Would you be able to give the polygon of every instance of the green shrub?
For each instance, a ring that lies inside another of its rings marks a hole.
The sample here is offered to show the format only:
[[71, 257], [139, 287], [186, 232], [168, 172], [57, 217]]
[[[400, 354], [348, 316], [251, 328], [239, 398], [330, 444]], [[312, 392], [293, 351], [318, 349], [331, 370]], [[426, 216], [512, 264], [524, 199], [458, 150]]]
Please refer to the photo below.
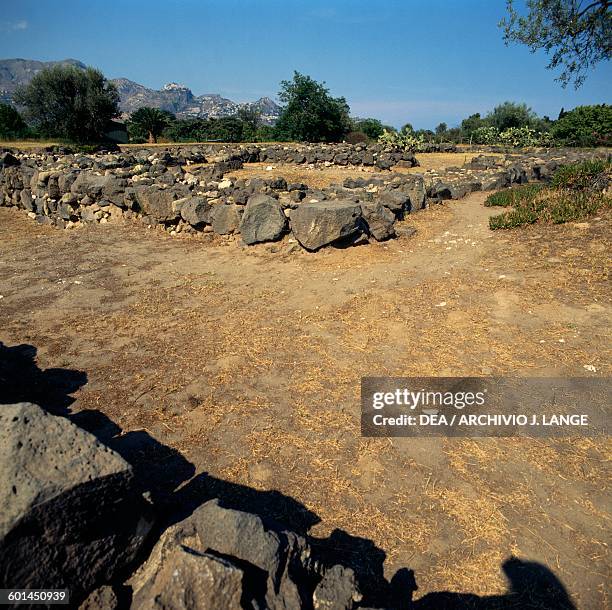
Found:
[[425, 139], [422, 133], [418, 134], [408, 130], [400, 132], [393, 131], [389, 131], [385, 129], [382, 135], [378, 139], [379, 143], [387, 144], [396, 147], [402, 148], [413, 151], [418, 152], [425, 146]]
[[166, 111], [151, 107], [141, 107], [130, 115], [127, 125], [130, 141], [140, 143], [144, 142], [155, 143], [166, 127], [172, 123], [175, 119], [174, 115]]
[[514, 228], [537, 222], [557, 224], [583, 219], [597, 213], [600, 209], [612, 207], [612, 197], [606, 194], [610, 179], [611, 163], [604, 160], [591, 160], [561, 167], [553, 177], [551, 188], [536, 184], [530, 184], [504, 190], [489, 196], [485, 202], [486, 206], [514, 207], [513, 209], [489, 219], [489, 225], [492, 230]]
[[601, 183], [608, 180], [608, 175], [612, 169], [612, 163], [602, 159], [595, 159], [564, 166], [556, 171], [552, 181], [553, 186], [559, 188], [564, 188], [576, 190], [591, 190], [600, 188], [601, 191], [606, 185]]
[[536, 146], [539, 142], [539, 138], [537, 133], [535, 130], [528, 127], [510, 127], [499, 134], [499, 139], [502, 144], [514, 147], [529, 147]]
[[310, 77], [295, 71], [292, 81], [281, 81], [281, 89], [278, 96], [283, 105], [281, 114], [275, 126], [277, 137], [281, 139], [314, 142], [341, 142], [351, 128], [351, 122], [349, 116], [350, 109], [344, 97], [333, 98], [330, 94], [324, 83], [319, 83]]
[[370, 139], [375, 140], [382, 135], [386, 127], [381, 121], [371, 118], [367, 118], [363, 119], [356, 119], [352, 120], [352, 132], [360, 132], [365, 134]]
[[557, 189], [546, 189], [541, 196], [527, 201], [520, 202], [515, 209], [489, 219], [489, 225], [492, 230], [516, 228], [537, 222], [559, 224], [571, 221], [577, 221], [593, 215], [603, 208], [608, 208], [612, 206], [612, 199], [602, 193], [586, 193]]
[[583, 147], [608, 146], [612, 143], [612, 106], [604, 104], [589, 106], [580, 106], [569, 112], [562, 113], [558, 120], [552, 125], [552, 133], [556, 141], [565, 146], [579, 146]]
[[532, 200], [537, 194], [541, 192], [544, 186], [540, 184], [528, 184], [503, 190], [488, 196], [485, 202], [485, 206], [490, 207], [513, 207], [521, 203]]
[[524, 103], [517, 103], [506, 101], [493, 109], [485, 118], [488, 124], [496, 128], [501, 132], [514, 128], [520, 128], [531, 127], [537, 119], [537, 115]]
[[490, 230], [515, 228], [535, 223], [538, 219], [538, 214], [537, 210], [527, 207], [521, 207], [497, 216], [494, 216], [489, 219]]
[[472, 132], [472, 138], [473, 142], [477, 144], [490, 145], [495, 144], [499, 142], [499, 132], [497, 128], [492, 126], [483, 126], [476, 129]]
[[495, 126], [485, 126], [475, 129], [472, 133], [472, 140], [474, 144], [491, 145], [500, 144], [505, 146], [518, 147], [549, 146], [553, 146], [553, 139], [551, 134], [547, 132], [541, 132], [529, 127], [510, 127], [501, 132]]
[[21, 138], [27, 135], [28, 129], [26, 124], [17, 110], [10, 105], [0, 102], [0, 139], [6, 139]]

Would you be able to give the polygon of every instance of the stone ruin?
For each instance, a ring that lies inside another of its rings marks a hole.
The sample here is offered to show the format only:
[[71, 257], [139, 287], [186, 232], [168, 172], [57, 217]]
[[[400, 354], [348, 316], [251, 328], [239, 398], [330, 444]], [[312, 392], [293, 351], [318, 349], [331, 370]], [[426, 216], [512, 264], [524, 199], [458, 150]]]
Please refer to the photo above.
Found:
[[[412, 152], [376, 145], [244, 145], [172, 147], [92, 154], [80, 154], [67, 150], [35, 152], [6, 152], [0, 159], [0, 205], [22, 208], [33, 220], [61, 228], [131, 219], [176, 234], [213, 233], [219, 235], [239, 234], [246, 245], [278, 240], [288, 234], [306, 250], [315, 251], [325, 246], [385, 240], [396, 236], [396, 222], [437, 202], [447, 199], [459, 199], [474, 191], [498, 189], [535, 180], [548, 180], [560, 165], [608, 153], [593, 151], [554, 150], [522, 154], [515, 153], [502, 156], [480, 155], [462, 166], [414, 174], [398, 172], [398, 168], [419, 166]], [[239, 179], [228, 179], [224, 175], [252, 162], [307, 164], [311, 167], [350, 166], [363, 175], [323, 188], [314, 188], [302, 183], [288, 183], [283, 177]]]

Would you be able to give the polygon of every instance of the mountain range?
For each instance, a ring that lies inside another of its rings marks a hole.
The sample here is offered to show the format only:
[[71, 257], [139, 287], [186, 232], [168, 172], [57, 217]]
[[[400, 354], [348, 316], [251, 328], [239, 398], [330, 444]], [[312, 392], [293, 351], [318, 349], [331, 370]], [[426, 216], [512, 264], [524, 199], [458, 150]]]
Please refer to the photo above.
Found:
[[[253, 102], [237, 103], [218, 94], [206, 94], [195, 96], [188, 87], [175, 83], [169, 83], [160, 90], [151, 89], [125, 78], [110, 79], [116, 85], [120, 99], [119, 106], [124, 118], [133, 111], [144, 106], [149, 106], [169, 111], [179, 118], [217, 118], [235, 115], [240, 108], [250, 108], [258, 111], [264, 124], [273, 124], [280, 116], [280, 108], [270, 97], [263, 97]], [[0, 59], [0, 100], [11, 104], [16, 88], [28, 84], [35, 74], [43, 69], [58, 65], [69, 65], [82, 69], [87, 68], [82, 62], [72, 59], [45, 62], [22, 59]]]

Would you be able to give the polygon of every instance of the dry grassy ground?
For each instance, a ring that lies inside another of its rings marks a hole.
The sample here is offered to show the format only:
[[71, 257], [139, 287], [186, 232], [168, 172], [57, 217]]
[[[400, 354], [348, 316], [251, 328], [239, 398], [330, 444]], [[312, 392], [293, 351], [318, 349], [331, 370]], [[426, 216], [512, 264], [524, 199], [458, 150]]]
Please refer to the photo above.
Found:
[[[319, 517], [309, 533], [324, 539], [336, 529], [369, 540], [386, 554], [385, 571], [389, 578], [400, 567], [414, 568], [420, 596], [440, 589], [490, 595], [506, 591], [500, 565], [510, 554], [544, 563], [560, 578], [581, 608], [603, 608], [608, 604], [610, 511], [609, 439], [365, 439], [359, 431], [359, 388], [362, 375], [484, 375], [573, 376], [610, 374], [610, 214], [583, 223], [506, 232], [489, 232], [483, 193], [467, 199], [438, 206], [408, 219], [418, 234], [385, 243], [313, 254], [272, 252], [273, 245], [243, 248], [238, 243], [169, 237], [134, 225], [89, 227], [67, 232], [39, 226], [12, 210], [0, 208], [0, 339], [7, 345], [26, 343], [36, 346], [40, 368], [61, 367], [86, 371], [89, 380], [75, 395], [73, 410], [99, 409], [126, 431], [142, 429], [180, 451], [200, 471], [260, 490], [277, 490], [295, 499]], [[343, 551], [354, 554], [356, 547], [347, 543]]]
[[[366, 177], [370, 174], [380, 173], [379, 169], [372, 167], [353, 167], [333, 166], [328, 168], [321, 166], [261, 162], [257, 163], [245, 164], [244, 168], [228, 173], [225, 177], [234, 179], [241, 178], [258, 177], [267, 178], [281, 176], [289, 182], [302, 182], [313, 188], [323, 188], [335, 183], [341, 183], [346, 177]], [[481, 153], [429, 153], [417, 155], [420, 166], [412, 168], [394, 168], [392, 172], [401, 173], [421, 173], [428, 170], [438, 170], [451, 166], [459, 167]], [[387, 176], [388, 172], [382, 174]]]
[[28, 140], [8, 141], [0, 140], [0, 148], [15, 148], [23, 150], [35, 149], [55, 145], [60, 145], [57, 141]]

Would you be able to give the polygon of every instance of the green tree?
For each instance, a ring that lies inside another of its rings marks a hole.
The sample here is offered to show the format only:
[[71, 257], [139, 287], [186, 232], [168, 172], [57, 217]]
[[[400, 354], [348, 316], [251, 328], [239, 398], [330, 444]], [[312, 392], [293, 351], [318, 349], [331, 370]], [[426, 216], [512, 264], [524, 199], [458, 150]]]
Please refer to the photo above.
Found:
[[254, 141], [259, 142], [266, 142], [273, 141], [275, 137], [275, 129], [273, 126], [264, 124], [259, 126], [256, 132], [255, 136]]
[[311, 78], [296, 71], [291, 81], [282, 81], [279, 98], [283, 104], [283, 111], [276, 124], [277, 136], [281, 138], [301, 141], [316, 142], [320, 141], [331, 142], [341, 141], [350, 129], [349, 107], [344, 97], [335, 98], [331, 97], [324, 83], [319, 83]]
[[451, 142], [458, 143], [462, 142], [465, 135], [463, 131], [460, 127], [455, 127], [448, 129], [445, 135], [445, 139]]
[[367, 118], [363, 119], [357, 119], [353, 121], [352, 131], [364, 133], [369, 139], [376, 140], [383, 132], [385, 128], [389, 131], [389, 127], [382, 124], [380, 120], [372, 118]]
[[414, 129], [412, 125], [413, 124], [407, 123], [401, 127], [400, 132], [401, 134], [405, 134], [414, 133]]
[[481, 117], [480, 113], [476, 113], [461, 121], [461, 130], [467, 139], [470, 139], [475, 131], [482, 128], [486, 126], [487, 122]]
[[137, 141], [147, 141], [150, 143], [156, 143], [157, 139], [168, 125], [170, 125], [175, 118], [173, 114], [167, 111], [149, 107], [142, 107], [131, 114], [127, 124], [130, 140]]
[[563, 114], [553, 125], [551, 131], [554, 138], [558, 143], [568, 146], [608, 146], [612, 144], [612, 106], [604, 104], [603, 105], [581, 106]]
[[537, 115], [525, 104], [520, 104], [507, 101], [493, 108], [486, 118], [486, 122], [490, 125], [497, 128], [500, 132], [513, 127], [528, 127], [533, 125], [537, 119]]
[[431, 130], [427, 129], [420, 129], [413, 132], [412, 132], [415, 136], [424, 138], [422, 139], [431, 142], [434, 138], [436, 134]]
[[442, 140], [445, 136], [448, 130], [448, 126], [445, 122], [441, 122], [436, 126], [435, 131], [436, 136], [438, 136], [438, 139]]
[[8, 104], [0, 103], [0, 139], [6, 139], [21, 138], [25, 136], [27, 132], [27, 126], [23, 119], [17, 110]]
[[448, 127], [446, 123], [445, 122], [441, 122], [441, 123], [437, 125], [435, 129], [435, 133], [438, 135], [444, 134], [447, 131]]
[[256, 138], [257, 131], [261, 123], [261, 114], [257, 109], [250, 105], [244, 105], [238, 109], [236, 116], [243, 122], [242, 132], [242, 136], [245, 141], [254, 141]]
[[108, 81], [99, 70], [92, 68], [82, 70], [73, 66], [56, 66], [42, 70], [36, 74], [28, 85], [18, 90], [15, 96], [16, 103], [26, 108], [26, 117], [42, 136], [57, 137], [79, 142], [93, 142], [103, 140], [109, 120], [119, 115], [118, 105], [119, 97], [114, 85]]
[[239, 118], [235, 116], [230, 117], [224, 117], [210, 120], [209, 132], [210, 134], [209, 139], [217, 140], [225, 142], [240, 142], [245, 140], [245, 123]]
[[514, 9], [514, 0], [507, 0], [508, 17], [503, 19], [498, 25], [504, 30], [505, 43], [516, 42], [527, 45], [533, 53], [542, 48], [551, 57], [547, 68], [552, 69], [560, 68], [561, 72], [557, 80], [565, 87], [573, 80], [576, 90], [584, 82], [588, 70], [601, 61], [609, 60], [612, 52], [612, 13], [609, 0], [526, 0], [528, 13], [522, 16]]

